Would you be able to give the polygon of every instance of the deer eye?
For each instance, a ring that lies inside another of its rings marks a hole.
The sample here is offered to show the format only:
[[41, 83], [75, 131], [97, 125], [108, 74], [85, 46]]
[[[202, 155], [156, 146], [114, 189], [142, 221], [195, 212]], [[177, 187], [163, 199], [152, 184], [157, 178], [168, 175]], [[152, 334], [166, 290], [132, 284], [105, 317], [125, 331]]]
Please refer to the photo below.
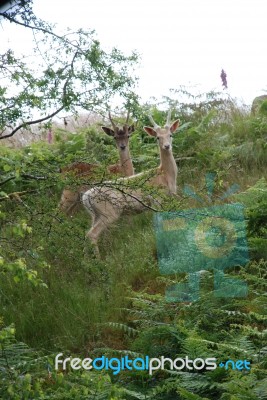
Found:
[[170, 134], [170, 138], [171, 137], [174, 135]]
[[130, 136], [131, 135], [127, 135], [128, 139]]
[[159, 137], [157, 135], [157, 140], [159, 140]]

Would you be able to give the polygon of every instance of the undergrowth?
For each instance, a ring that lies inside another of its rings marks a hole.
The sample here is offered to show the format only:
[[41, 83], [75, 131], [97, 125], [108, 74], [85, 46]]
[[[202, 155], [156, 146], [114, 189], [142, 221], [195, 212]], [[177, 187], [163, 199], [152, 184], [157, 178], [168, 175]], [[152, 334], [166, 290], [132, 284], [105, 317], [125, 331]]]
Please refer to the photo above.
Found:
[[[62, 188], [68, 185], [74, 188], [80, 184], [93, 185], [101, 179], [111, 179], [106, 174], [106, 165], [116, 162], [116, 151], [113, 141], [100, 132], [99, 126], [92, 126], [74, 134], [58, 134], [55, 144], [35, 143], [22, 149], [0, 148], [1, 181], [1, 254], [0, 263], [1, 271], [0, 294], [1, 303], [0, 360], [0, 398], [8, 399], [197, 399], [237, 400], [267, 399], [266, 354], [266, 235], [267, 217], [266, 148], [267, 122], [265, 115], [251, 116], [232, 102], [223, 100], [214, 94], [190, 104], [178, 104], [174, 99], [165, 99], [165, 103], [174, 107], [173, 115], [181, 117], [181, 130], [174, 136], [174, 153], [179, 170], [177, 200], [173, 203], [164, 203], [167, 209], [181, 210], [199, 207], [199, 203], [188, 195], [190, 190], [198, 195], [207, 206], [208, 201], [205, 177], [207, 173], [214, 173], [215, 181], [213, 204], [242, 203], [245, 209], [250, 262], [244, 266], [237, 265], [226, 271], [226, 277], [243, 279], [248, 284], [248, 296], [243, 298], [218, 298], [214, 293], [214, 273], [206, 270], [201, 276], [201, 288], [199, 300], [192, 302], [168, 302], [165, 297], [165, 289], [172, 284], [187, 281], [186, 273], [169, 276], [161, 275], [159, 269], [152, 211], [134, 216], [125, 216], [102, 236], [100, 242], [101, 260], [96, 260], [85, 236], [91, 220], [83, 209], [74, 218], [67, 218], [57, 209]], [[55, 371], [54, 358], [58, 352], [85, 357], [114, 356], [186, 358], [215, 357], [220, 362], [230, 359], [245, 359], [251, 361], [250, 371], [218, 368], [212, 371], [173, 371], [167, 367], [150, 375], [145, 371], [122, 371], [117, 376], [110, 371]], [[146, 105], [135, 111], [140, 122], [131, 139], [131, 151], [136, 172], [158, 166], [158, 152], [155, 142], [142, 132], [142, 126], [149, 124]], [[97, 176], [79, 180], [59, 174], [59, 168], [78, 160], [102, 165]], [[234, 183], [239, 185], [238, 192], [223, 201], [219, 199]], [[159, 125], [165, 121], [165, 112], [155, 106], [153, 115]]]

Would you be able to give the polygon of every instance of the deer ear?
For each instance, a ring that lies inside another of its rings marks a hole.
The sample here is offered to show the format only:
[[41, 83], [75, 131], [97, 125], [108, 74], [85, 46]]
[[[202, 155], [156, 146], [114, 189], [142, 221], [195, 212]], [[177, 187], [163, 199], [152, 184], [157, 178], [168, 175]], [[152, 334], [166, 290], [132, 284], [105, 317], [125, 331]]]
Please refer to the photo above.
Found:
[[104, 132], [108, 135], [113, 137], [114, 136], [114, 132], [111, 128], [103, 126], [101, 127]]
[[143, 128], [148, 135], [156, 137], [157, 135], [157, 133], [153, 128], [145, 126]]
[[128, 129], [128, 133], [131, 134], [133, 131], [134, 133], [135, 127], [135, 126], [133, 123]]
[[178, 129], [180, 122], [180, 121], [178, 118], [177, 120], [173, 122], [170, 128], [171, 133], [173, 133]]

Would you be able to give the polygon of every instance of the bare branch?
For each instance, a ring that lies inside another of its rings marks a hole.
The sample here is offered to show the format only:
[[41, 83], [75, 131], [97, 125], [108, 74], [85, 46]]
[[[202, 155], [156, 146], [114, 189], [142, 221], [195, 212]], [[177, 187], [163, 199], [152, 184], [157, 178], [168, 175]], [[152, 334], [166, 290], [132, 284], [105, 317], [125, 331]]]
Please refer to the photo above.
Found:
[[15, 176], [11, 176], [13, 177], [10, 177], [1, 182], [0, 181], [0, 186], [2, 186], [11, 180], [15, 179]]
[[[22, 177], [22, 178], [36, 180], [44, 180], [48, 179], [47, 177], [43, 176], [36, 176], [29, 174], [25, 174], [27, 173], [19, 175]], [[11, 180], [16, 179], [16, 176], [12, 176], [8, 178], [1, 182], [0, 181], [0, 186], [2, 186]]]
[[[114, 189], [118, 191], [126, 196], [128, 196], [133, 199], [135, 200], [147, 209], [151, 210], [152, 211], [158, 212], [159, 210], [156, 209], [147, 204], [139, 198], [134, 195], [133, 192], [127, 191], [120, 186], [115, 184], [117, 183], [115, 181], [112, 185], [112, 183], [109, 183], [105, 182], [105, 183], [101, 185], [106, 188], [106, 187], [109, 188]], [[98, 186], [93, 185], [93, 187], [97, 187]], [[155, 199], [153, 199], [154, 201], [155, 203]]]
[[15, 199], [19, 201], [21, 201], [20, 196], [25, 195], [31, 193], [36, 193], [40, 190], [38, 189], [35, 189], [26, 191], [19, 192], [15, 192], [8, 194], [4, 197], [0, 197], [0, 201], [10, 200]]
[[41, 180], [45, 180], [48, 178], [44, 176], [36, 176], [29, 174], [21, 174], [21, 178], [22, 177], [26, 179]]
[[[0, 140], [3, 139], [11, 137], [19, 130], [22, 128], [42, 122], [52, 118], [65, 108], [64, 104], [62, 106], [52, 113], [42, 118], [37, 119], [32, 121], [22, 123], [11, 131], [11, 133], [7, 134], [3, 136], [3, 135], [0, 136]], [[71, 73], [66, 80], [64, 84], [63, 89], [62, 102], [64, 103], [65, 97], [66, 99], [67, 86], [72, 76], [74, 68], [74, 61], [78, 53], [78, 50], [74, 55], [71, 63], [70, 64]]]
[[17, 24], [33, 30], [43, 32], [44, 34], [48, 34], [68, 43], [71, 46], [82, 52], [81, 48], [77, 45], [73, 43], [69, 40], [64, 37], [57, 34], [50, 30], [45, 28], [27, 24], [17, 20], [18, 19], [13, 18], [5, 12], [0, 12], [0, 17], [2, 17], [13, 23], [15, 23]]
[[16, 127], [12, 132], [3, 136], [0, 136], [0, 140], [3, 139], [11, 137], [16, 133], [19, 129], [24, 128], [31, 125], [42, 122], [49, 119], [53, 117], [65, 108], [65, 106], [61, 106], [60, 108], [51, 114], [49, 114], [49, 115], [39, 119], [27, 122], [25, 122]]

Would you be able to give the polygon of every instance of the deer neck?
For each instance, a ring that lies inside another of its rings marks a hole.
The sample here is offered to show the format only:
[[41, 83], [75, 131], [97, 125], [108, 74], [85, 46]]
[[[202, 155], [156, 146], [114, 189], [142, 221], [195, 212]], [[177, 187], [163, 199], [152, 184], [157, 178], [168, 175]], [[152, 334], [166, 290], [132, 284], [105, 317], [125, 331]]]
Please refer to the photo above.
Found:
[[120, 161], [121, 171], [124, 177], [125, 175], [126, 177], [134, 175], [134, 170], [131, 158], [130, 153], [128, 148], [125, 149], [120, 151]]
[[177, 177], [177, 171], [178, 171], [176, 163], [174, 158], [172, 152], [161, 149], [160, 150], [160, 161], [161, 161], [159, 169], [164, 176], [166, 180], [168, 188], [171, 193], [176, 193], [177, 189], [176, 183]]

